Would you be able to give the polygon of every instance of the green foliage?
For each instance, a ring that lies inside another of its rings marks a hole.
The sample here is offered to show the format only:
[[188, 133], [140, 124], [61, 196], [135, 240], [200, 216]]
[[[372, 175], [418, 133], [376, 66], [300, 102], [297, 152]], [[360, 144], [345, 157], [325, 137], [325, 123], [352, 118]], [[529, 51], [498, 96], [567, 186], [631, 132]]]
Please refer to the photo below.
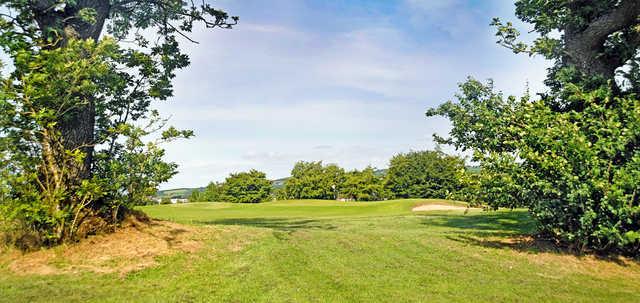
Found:
[[204, 201], [201, 194], [202, 194], [202, 192], [198, 190], [193, 190], [189, 196], [188, 201], [191, 202], [199, 202]]
[[472, 79], [460, 85], [461, 91], [456, 102], [450, 101], [426, 112], [428, 116], [447, 116], [453, 125], [449, 138], [436, 137], [437, 142], [451, 144], [460, 149], [474, 151], [474, 159], [482, 165], [477, 185], [480, 198], [495, 208], [527, 206], [536, 222], [539, 234], [571, 246], [580, 251], [619, 252], [637, 256], [640, 252], [640, 202], [638, 197], [640, 169], [640, 116], [638, 96], [638, 64], [640, 2], [633, 0], [559, 1], [517, 0], [516, 15], [523, 21], [532, 23], [538, 37], [531, 46], [518, 41], [519, 32], [510, 24], [495, 18], [492, 25], [497, 27], [498, 43], [518, 53], [539, 54], [554, 61], [546, 83], [552, 89], [539, 99], [506, 97], [494, 91], [492, 83], [484, 84]]
[[385, 187], [391, 192], [394, 197], [401, 198], [440, 198], [442, 199], [452, 197], [455, 192], [461, 188], [460, 176], [465, 173], [464, 159], [454, 156], [446, 155], [439, 151], [421, 151], [419, 152], [411, 152], [394, 156], [390, 161]]
[[222, 192], [222, 187], [223, 183], [211, 182], [201, 191], [197, 190], [194, 190], [189, 198], [189, 202], [208, 202], [223, 201]]
[[640, 230], [640, 200], [636, 194], [640, 189], [640, 150], [637, 145], [640, 134], [640, 102], [635, 97], [627, 98], [612, 97], [607, 89], [589, 92], [582, 91], [576, 87], [573, 98], [580, 98], [586, 107], [579, 112], [556, 113], [540, 102], [529, 103], [524, 110], [529, 112], [531, 122], [519, 130], [524, 133], [517, 141], [519, 149], [519, 157], [527, 160], [520, 165], [521, 175], [528, 177], [530, 184], [526, 188], [529, 205], [542, 233], [564, 240], [581, 249], [589, 247], [601, 251], [622, 251], [635, 254], [640, 253], [640, 241], [632, 236]]
[[[286, 179], [284, 191], [277, 193], [277, 200], [290, 199], [316, 199], [333, 200], [339, 198], [358, 201], [378, 201], [387, 199], [391, 197], [414, 198], [453, 198], [468, 201], [479, 202], [471, 192], [471, 188], [478, 185], [466, 173], [463, 159], [438, 152], [414, 152], [395, 156], [391, 161], [391, 167], [387, 170], [377, 170], [369, 166], [362, 171], [356, 170], [346, 172], [335, 164], [323, 165], [321, 161], [315, 162], [297, 162], [292, 170], [290, 178]], [[461, 191], [465, 186], [469, 189], [465, 192]]]
[[[193, 5], [175, 0], [151, 1], [38, 1], [8, 0], [0, 2], [0, 48], [11, 62], [11, 70], [0, 78], [0, 198], [0, 219], [14, 228], [39, 237], [41, 243], [52, 244], [74, 240], [84, 235], [79, 230], [96, 232], [101, 227], [113, 228], [133, 206], [147, 203], [159, 184], [176, 173], [176, 165], [162, 161], [165, 152], [158, 145], [171, 140], [190, 137], [194, 133], [169, 127], [158, 113], [149, 110], [152, 101], [167, 99], [172, 96], [172, 80], [177, 70], [188, 66], [189, 59], [180, 49], [176, 37], [191, 31], [194, 23], [203, 23], [210, 27], [231, 27], [227, 13], [212, 8], [209, 4]], [[156, 29], [157, 39], [152, 43], [137, 33]], [[125, 39], [132, 40], [129, 48], [122, 47], [119, 42]], [[147, 138], [158, 132], [160, 137], [152, 142]]]
[[63, 239], [74, 238], [74, 234], [85, 219], [96, 215], [107, 218], [112, 222], [118, 222], [122, 210], [130, 209], [133, 205], [144, 205], [160, 183], [166, 181], [177, 172], [175, 164], [162, 162], [164, 151], [157, 145], [177, 138], [191, 136], [191, 131], [175, 131], [154, 142], [144, 143], [142, 138], [151, 134], [166, 124], [155, 111], [147, 114], [148, 121], [145, 127], [139, 127], [124, 121], [105, 131], [109, 133], [108, 137], [97, 138], [101, 143], [110, 144], [107, 149], [97, 151], [92, 157], [91, 178], [83, 177], [78, 168], [89, 157], [84, 147], [70, 149], [65, 146], [63, 135], [57, 127], [61, 119], [69, 119], [64, 114], [73, 112], [87, 103], [87, 96], [105, 96], [95, 101], [98, 108], [111, 106], [109, 96], [117, 94], [122, 76], [117, 69], [117, 60], [121, 59], [122, 51], [112, 39], [105, 38], [101, 42], [70, 40], [66, 47], [36, 52], [19, 52], [15, 60], [16, 70], [4, 83], [0, 96], [0, 105], [3, 109], [4, 118], [0, 122], [0, 147], [10, 169], [3, 172], [6, 188], [0, 207], [0, 213], [6, 220], [19, 222], [43, 237], [45, 243], [55, 243]]
[[375, 171], [372, 167], [368, 167], [361, 171], [356, 170], [348, 172], [344, 182], [340, 187], [340, 196], [347, 199], [358, 201], [380, 201], [385, 199], [390, 195], [384, 186], [384, 178], [376, 176]]
[[307, 162], [301, 161], [296, 163], [291, 173], [291, 177], [285, 181], [285, 190], [288, 198], [303, 199], [324, 199], [331, 200], [336, 199], [346, 178], [344, 170], [335, 164], [323, 165], [321, 161], [315, 162]]
[[272, 198], [275, 200], [286, 200], [287, 198], [287, 193], [284, 187], [276, 187], [272, 185]]
[[[613, 96], [607, 88], [587, 92], [576, 86], [566, 86], [573, 91], [569, 98], [576, 99], [586, 107], [580, 111], [556, 112], [542, 100], [533, 102], [524, 97], [517, 101], [495, 102], [503, 97], [495, 93], [486, 93], [491, 90], [489, 85], [481, 89], [482, 97], [471, 91], [464, 92], [457, 103], [447, 103], [436, 109], [429, 111], [429, 115], [446, 115], [452, 120], [454, 128], [447, 142], [475, 151], [475, 159], [482, 163], [481, 177], [482, 199], [494, 207], [509, 207], [528, 206], [541, 234], [561, 241], [581, 250], [589, 248], [601, 251], [619, 251], [636, 255], [640, 249], [640, 243], [635, 236], [640, 229], [640, 201], [637, 194], [640, 189], [640, 151], [637, 146], [640, 135], [640, 101], [634, 96], [623, 98]], [[480, 87], [477, 81], [471, 80], [473, 87]], [[510, 113], [500, 116], [496, 113]]]
[[265, 201], [270, 198], [271, 190], [271, 182], [266, 177], [265, 173], [255, 170], [251, 170], [248, 172], [243, 172], [230, 175], [222, 185], [220, 189], [221, 193], [221, 197], [224, 201], [238, 203], [257, 203]]
[[109, 180], [105, 187], [108, 194], [105, 200], [105, 205], [114, 209], [121, 207], [130, 209], [137, 205], [147, 204], [150, 199], [156, 192], [159, 185], [168, 180], [177, 173], [177, 164], [163, 162], [164, 150], [160, 148], [159, 144], [181, 137], [186, 138], [192, 135], [190, 131], [174, 134], [170, 136], [165, 136], [155, 141], [144, 143], [142, 137], [150, 135], [153, 131], [155, 124], [162, 122], [154, 111], [152, 111], [150, 125], [145, 129], [132, 126], [122, 126], [122, 133], [128, 137], [118, 152], [111, 159], [103, 153], [96, 154], [95, 174], [103, 180]]
[[534, 0], [515, 0], [516, 16], [521, 20], [532, 24], [538, 37], [530, 45], [519, 40], [520, 32], [509, 22], [504, 22], [497, 18], [490, 24], [496, 28], [497, 43], [516, 52], [531, 55], [539, 55], [553, 61], [546, 83], [552, 90], [545, 100], [549, 104], [557, 108], [581, 108], [580, 100], [571, 101], [563, 92], [567, 83], [578, 84], [586, 90], [593, 90], [606, 85], [616, 93], [639, 91], [639, 83], [635, 76], [620, 70], [627, 70], [628, 65], [637, 65], [640, 59], [637, 52], [640, 42], [640, 27], [637, 21], [640, 14], [640, 3], [635, 0], [548, 1]]
[[481, 180], [487, 174], [479, 170], [477, 172], [473, 170], [471, 172], [468, 168], [463, 172], [461, 172], [457, 175], [460, 187], [450, 195], [449, 199], [466, 202], [475, 207], [483, 207], [487, 204], [484, 201], [482, 191], [482, 184]]

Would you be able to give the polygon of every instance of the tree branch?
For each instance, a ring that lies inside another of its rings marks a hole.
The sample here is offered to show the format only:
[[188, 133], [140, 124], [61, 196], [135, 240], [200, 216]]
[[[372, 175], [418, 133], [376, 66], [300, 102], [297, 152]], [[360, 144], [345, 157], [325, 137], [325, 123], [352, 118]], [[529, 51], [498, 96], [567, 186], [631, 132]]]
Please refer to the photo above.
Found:
[[637, 23], [638, 17], [640, 14], [640, 1], [636, 0], [625, 0], [614, 10], [607, 14], [600, 17], [593, 22], [584, 30], [575, 37], [575, 40], [582, 40], [591, 47], [600, 47], [606, 40], [609, 35], [615, 32], [629, 27]]

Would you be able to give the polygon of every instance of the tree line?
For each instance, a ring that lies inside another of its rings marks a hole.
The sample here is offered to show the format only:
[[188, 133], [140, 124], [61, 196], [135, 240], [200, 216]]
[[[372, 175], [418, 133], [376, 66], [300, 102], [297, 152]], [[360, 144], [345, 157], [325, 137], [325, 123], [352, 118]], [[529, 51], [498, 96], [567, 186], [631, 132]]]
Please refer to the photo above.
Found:
[[448, 155], [438, 151], [415, 151], [396, 155], [390, 160], [388, 169], [383, 174], [371, 167], [360, 170], [347, 171], [335, 164], [325, 164], [321, 161], [309, 162], [301, 161], [296, 163], [292, 169], [290, 177], [286, 179], [282, 187], [274, 188], [264, 173], [253, 170], [247, 172], [231, 174], [223, 183], [212, 182], [201, 191], [192, 191], [189, 201], [221, 201], [247, 203], [255, 203], [270, 200], [299, 199], [314, 199], [356, 201], [377, 201], [396, 198], [415, 198], [468, 199], [473, 195], [469, 193], [473, 187], [474, 173], [466, 171], [464, 158]]

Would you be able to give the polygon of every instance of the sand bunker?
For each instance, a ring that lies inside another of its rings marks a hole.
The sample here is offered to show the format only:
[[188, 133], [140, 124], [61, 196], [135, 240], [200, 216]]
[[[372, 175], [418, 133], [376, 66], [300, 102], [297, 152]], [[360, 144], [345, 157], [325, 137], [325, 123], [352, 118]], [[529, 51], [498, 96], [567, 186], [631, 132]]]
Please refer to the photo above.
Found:
[[428, 211], [447, 210], [465, 210], [468, 208], [464, 206], [445, 205], [433, 204], [426, 204], [428, 205], [423, 205], [417, 206], [412, 209], [412, 211]]

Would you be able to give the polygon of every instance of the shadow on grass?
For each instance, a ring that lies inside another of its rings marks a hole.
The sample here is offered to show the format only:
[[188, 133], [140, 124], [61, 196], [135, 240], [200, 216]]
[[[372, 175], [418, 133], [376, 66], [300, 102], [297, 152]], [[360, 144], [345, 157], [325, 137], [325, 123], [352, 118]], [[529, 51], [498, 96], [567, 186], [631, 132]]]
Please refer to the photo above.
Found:
[[603, 261], [615, 263], [621, 266], [628, 266], [633, 263], [640, 264], [640, 260], [623, 256], [618, 254], [614, 254], [604, 255], [593, 252], [586, 251], [580, 252], [579, 250], [566, 246], [559, 245], [556, 242], [544, 239], [540, 239], [530, 235], [522, 235], [504, 238], [486, 238], [463, 235], [447, 236], [450, 240], [488, 248], [505, 249], [510, 249], [516, 251], [536, 255], [534, 254], [547, 253], [557, 255], [570, 255], [578, 258], [591, 257]]
[[452, 215], [444, 214], [426, 215], [422, 224], [432, 226], [436, 226], [452, 228], [456, 234], [461, 233], [471, 234], [479, 236], [503, 236], [524, 235], [534, 233], [534, 223], [526, 211], [517, 210], [515, 211], [485, 212], [465, 215], [453, 214]]
[[207, 221], [198, 221], [193, 223], [209, 225], [238, 225], [265, 228], [269, 228], [281, 233], [291, 234], [291, 233], [302, 230], [334, 230], [338, 227], [327, 223], [316, 220], [306, 219], [302, 220], [298, 219], [276, 218], [232, 218], [230, 219], [223, 219]]
[[535, 234], [535, 223], [526, 211], [518, 210], [514, 211], [486, 212], [470, 215], [437, 215], [425, 216], [424, 225], [447, 227], [454, 229], [445, 237], [450, 240], [472, 245], [498, 249], [509, 249], [530, 254], [549, 253], [559, 255], [572, 255], [578, 257], [592, 256], [597, 259], [616, 263], [623, 266], [628, 266], [631, 262], [637, 264], [640, 260], [626, 258], [619, 255], [600, 255], [588, 252], [581, 252], [573, 248], [560, 245], [553, 241], [537, 238]]

